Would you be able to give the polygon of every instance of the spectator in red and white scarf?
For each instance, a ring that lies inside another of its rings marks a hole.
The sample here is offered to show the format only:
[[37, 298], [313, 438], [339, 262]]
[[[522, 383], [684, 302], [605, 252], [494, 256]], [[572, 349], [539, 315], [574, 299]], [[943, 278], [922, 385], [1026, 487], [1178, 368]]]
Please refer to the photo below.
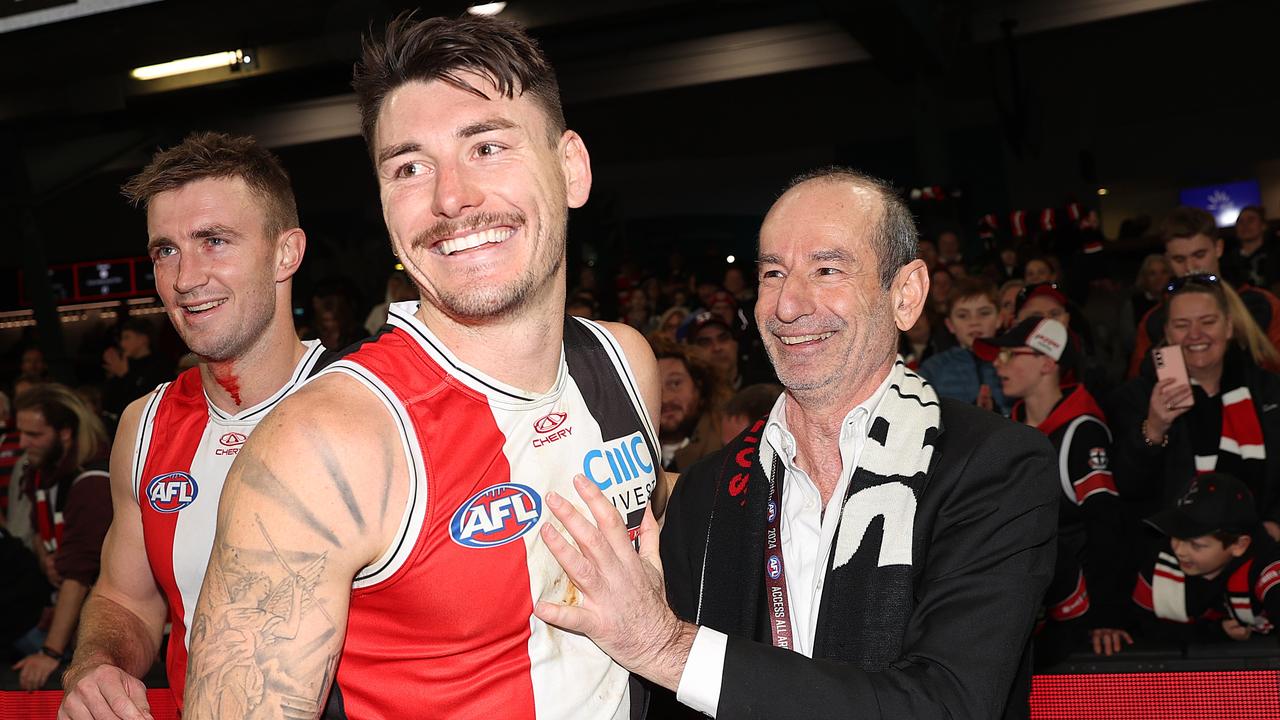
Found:
[[1173, 503], [1187, 479], [1199, 473], [1224, 472], [1241, 479], [1258, 500], [1259, 513], [1269, 534], [1280, 538], [1280, 377], [1261, 368], [1278, 360], [1276, 351], [1235, 292], [1213, 274], [1183, 276], [1169, 284], [1164, 335], [1169, 346], [1181, 349], [1190, 384], [1171, 377], [1158, 381], [1152, 363], [1146, 362], [1139, 376], [1117, 390], [1108, 409], [1115, 449], [1114, 474], [1122, 496], [1142, 518]]

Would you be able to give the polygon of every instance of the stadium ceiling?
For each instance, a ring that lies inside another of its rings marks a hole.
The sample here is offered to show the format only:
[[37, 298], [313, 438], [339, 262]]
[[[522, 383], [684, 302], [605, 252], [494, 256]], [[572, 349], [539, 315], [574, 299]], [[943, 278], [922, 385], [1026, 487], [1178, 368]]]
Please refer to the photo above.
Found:
[[[349, 87], [351, 65], [359, 51], [361, 34], [412, 7], [423, 15], [459, 15], [467, 6], [459, 2], [410, 3], [397, 0], [223, 0], [219, 2], [111, 0], [0, 0], [0, 156], [22, 157], [27, 177], [17, 195], [38, 197], [98, 171], [136, 166], [155, 146], [196, 125], [253, 133], [274, 147], [357, 136], [358, 119]], [[557, 66], [566, 105], [870, 61], [893, 81], [908, 82], [946, 66], [954, 55], [981, 45], [1194, 4], [1202, 0], [839, 0], [706, 0], [610, 0], [590, 3], [547, 0], [509, 0], [504, 16], [530, 27]], [[135, 68], [195, 56], [224, 52], [252, 60], [157, 80], [138, 80], [129, 74]]]

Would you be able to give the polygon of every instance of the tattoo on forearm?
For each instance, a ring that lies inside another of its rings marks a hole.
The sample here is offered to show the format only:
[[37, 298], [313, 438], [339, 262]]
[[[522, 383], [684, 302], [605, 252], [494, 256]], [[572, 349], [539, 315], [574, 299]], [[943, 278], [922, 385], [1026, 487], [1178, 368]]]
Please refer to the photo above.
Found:
[[316, 717], [322, 709], [339, 652], [328, 642], [340, 629], [314, 593], [328, 557], [325, 553], [281, 552], [259, 517], [255, 514], [256, 525], [269, 550], [232, 547], [220, 542], [211, 558], [202, 603], [193, 620], [184, 717], [189, 719], [262, 717], [305, 718]]
[[331, 530], [311, 512], [303, 500], [278, 478], [256, 454], [242, 453], [238, 460], [240, 464], [237, 474], [240, 480], [247, 486], [261, 493], [280, 500], [277, 506], [290, 513], [335, 547], [340, 547], [341, 543]]

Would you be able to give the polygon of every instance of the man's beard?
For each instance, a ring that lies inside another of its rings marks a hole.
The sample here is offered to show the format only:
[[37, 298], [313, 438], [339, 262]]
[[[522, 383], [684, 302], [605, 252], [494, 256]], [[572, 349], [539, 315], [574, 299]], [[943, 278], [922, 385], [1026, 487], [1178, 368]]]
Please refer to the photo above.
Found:
[[692, 436], [701, 415], [697, 408], [685, 414], [681, 420], [674, 428], [669, 431], [664, 427], [660, 427], [660, 440], [668, 442], [677, 442]]
[[[565, 215], [558, 214], [548, 218], [550, 224], [542, 227], [543, 232], [556, 233], [549, 237], [549, 248], [538, 248], [539, 254], [512, 282], [497, 286], [486, 283], [462, 283], [457, 290], [422, 292], [422, 297], [452, 317], [468, 319], [490, 318], [509, 314], [524, 306], [563, 266], [566, 250], [566, 238]], [[523, 213], [485, 213], [469, 216], [461, 221], [441, 220], [415, 237], [409, 246], [427, 253], [441, 239], [496, 225], [508, 225], [523, 231], [527, 230], [526, 217]], [[523, 242], [536, 242], [536, 238], [524, 237]]]
[[67, 448], [62, 442], [60, 438], [55, 437], [52, 445], [44, 456], [42, 457], [38, 467], [42, 474], [51, 479], [56, 476], [66, 463]]

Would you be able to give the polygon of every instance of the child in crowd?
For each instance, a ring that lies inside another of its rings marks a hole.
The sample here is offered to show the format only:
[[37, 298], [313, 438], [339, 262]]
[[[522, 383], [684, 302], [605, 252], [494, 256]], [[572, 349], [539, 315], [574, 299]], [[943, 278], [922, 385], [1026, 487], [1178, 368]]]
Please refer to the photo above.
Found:
[[1076, 352], [1065, 325], [1050, 318], [1028, 317], [1000, 337], [977, 339], [973, 352], [984, 361], [993, 362], [1005, 397], [1018, 400], [1010, 412], [1013, 420], [1035, 427], [1047, 436], [1057, 451], [1062, 497], [1059, 506], [1059, 534], [1056, 570], [1045, 597], [1045, 623], [1035, 641], [1036, 664], [1047, 665], [1062, 659], [1084, 642], [1086, 631], [1095, 653], [1109, 655], [1120, 651], [1124, 642], [1132, 644], [1132, 637], [1123, 628], [1126, 562], [1116, 551], [1121, 547], [1121, 507], [1109, 464], [1111, 435], [1100, 407], [1083, 385], [1062, 385], [1064, 375], [1075, 364]]
[[1143, 611], [1150, 633], [1186, 639], [1223, 639], [1246, 640], [1255, 633], [1266, 634], [1272, 630], [1270, 619], [1280, 615], [1280, 547], [1262, 530], [1252, 494], [1241, 480], [1223, 473], [1208, 473], [1193, 478], [1176, 504], [1145, 521], [1169, 539], [1169, 544], [1140, 569], [1132, 598]]
[[975, 339], [994, 336], [999, 327], [998, 297], [994, 285], [988, 280], [976, 277], [958, 279], [948, 296], [945, 323], [959, 345], [925, 360], [919, 366], [918, 373], [931, 383], [938, 395], [976, 404], [1008, 416], [1009, 404], [999, 387], [995, 371], [991, 363], [980, 359], [972, 351]]

